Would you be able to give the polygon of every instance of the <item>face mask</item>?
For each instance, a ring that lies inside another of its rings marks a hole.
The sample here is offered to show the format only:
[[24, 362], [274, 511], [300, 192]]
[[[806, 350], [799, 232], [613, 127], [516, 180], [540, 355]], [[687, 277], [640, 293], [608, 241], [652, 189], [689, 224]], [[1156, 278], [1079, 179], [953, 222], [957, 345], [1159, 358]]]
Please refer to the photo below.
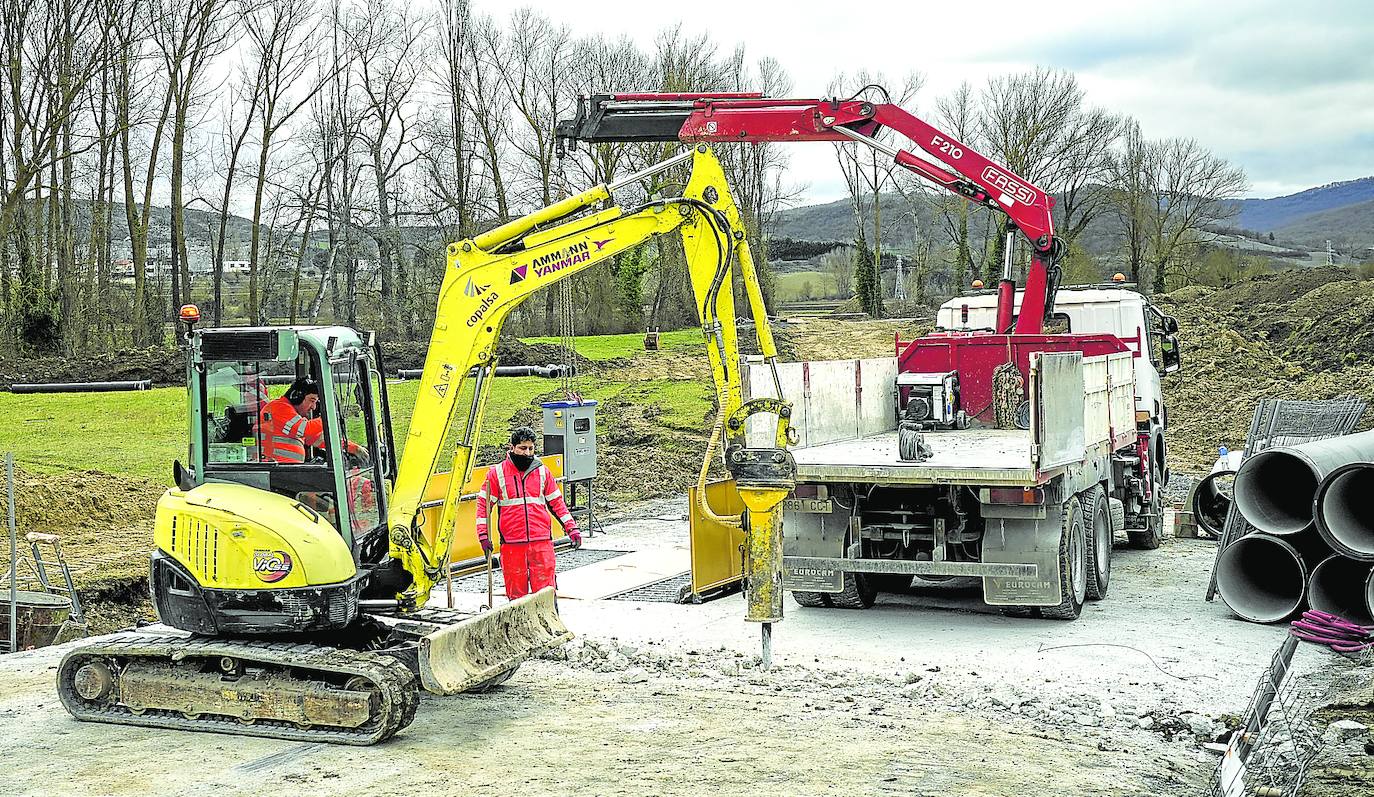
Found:
[[510, 460], [515, 464], [518, 470], [523, 472], [529, 468], [534, 458], [532, 455], [524, 455], [518, 454], [512, 451], [509, 455]]

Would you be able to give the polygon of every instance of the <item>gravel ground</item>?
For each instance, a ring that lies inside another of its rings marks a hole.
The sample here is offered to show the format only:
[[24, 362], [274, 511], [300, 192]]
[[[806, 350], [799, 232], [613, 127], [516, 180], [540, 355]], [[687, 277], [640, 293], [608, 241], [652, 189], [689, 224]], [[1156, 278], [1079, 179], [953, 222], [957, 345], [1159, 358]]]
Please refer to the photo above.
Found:
[[[1201, 601], [1215, 547], [1203, 541], [1169, 539], [1158, 552], [1116, 549], [1111, 594], [1072, 623], [1004, 618], [984, 605], [968, 582], [946, 582], [883, 598], [869, 611], [803, 609], [790, 602], [774, 633], [774, 668], [759, 668], [757, 626], [743, 621], [743, 600], [737, 595], [698, 605], [562, 600], [562, 612], [578, 639], [544, 659], [528, 663], [507, 685], [488, 695], [425, 699], [415, 723], [387, 745], [361, 749], [75, 723], [63, 712], [52, 691], [53, 669], [62, 651], [49, 649], [0, 659], [0, 759], [7, 763], [0, 794], [255, 794], [287, 787], [297, 794], [364, 795], [424, 790], [491, 795], [572, 794], [622, 795], [718, 793], [964, 795], [1193, 795], [1203, 791], [1217, 759], [1202, 747], [1233, 726], [1284, 630], [1236, 621], [1221, 604]], [[686, 543], [685, 500], [650, 501], [587, 544], [619, 551], [678, 546]], [[1295, 663], [1305, 678], [1321, 673], [1326, 660], [1304, 648]]]

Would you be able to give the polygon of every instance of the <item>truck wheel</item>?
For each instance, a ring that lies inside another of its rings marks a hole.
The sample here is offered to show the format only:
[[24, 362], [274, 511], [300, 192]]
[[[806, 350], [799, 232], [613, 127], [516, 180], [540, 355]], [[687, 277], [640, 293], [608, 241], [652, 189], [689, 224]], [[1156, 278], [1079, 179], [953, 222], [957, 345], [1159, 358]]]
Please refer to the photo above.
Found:
[[1102, 486], [1095, 486], [1083, 494], [1083, 506], [1088, 508], [1087, 520], [1089, 537], [1087, 547], [1087, 599], [1093, 601], [1102, 600], [1107, 594], [1111, 572], [1111, 560], [1113, 541], [1113, 529], [1109, 503]]
[[841, 592], [828, 594], [831, 605], [835, 607], [849, 609], [866, 609], [871, 607], [876, 600], [877, 590], [867, 574], [859, 573], [844, 573], [844, 588]]
[[1163, 516], [1162, 481], [1158, 465], [1154, 464], [1152, 468], [1152, 498], [1147, 512], [1142, 518], [1145, 524], [1144, 528], [1132, 529], [1127, 530], [1128, 539], [1132, 546], [1139, 549], [1152, 550], [1159, 548], [1163, 538]]
[[792, 591], [792, 595], [795, 601], [802, 607], [815, 608], [822, 608], [831, 606], [828, 593], [804, 591]]
[[1086, 597], [1089, 577], [1087, 566], [1087, 555], [1088, 541], [1081, 503], [1075, 495], [1070, 498], [1064, 507], [1058, 554], [1059, 563], [1061, 604], [1053, 607], [1041, 607], [1042, 616], [1050, 619], [1073, 620], [1079, 616]]

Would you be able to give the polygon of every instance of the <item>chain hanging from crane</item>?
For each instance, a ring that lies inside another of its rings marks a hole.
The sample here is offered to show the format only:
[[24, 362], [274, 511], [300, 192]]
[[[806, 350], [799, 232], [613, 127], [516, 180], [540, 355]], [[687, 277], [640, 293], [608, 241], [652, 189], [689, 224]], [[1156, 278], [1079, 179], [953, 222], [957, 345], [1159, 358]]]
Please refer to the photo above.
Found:
[[[575, 343], [575, 331], [573, 315], [572, 279], [560, 280], [557, 287], [558, 293], [555, 299], [555, 310], [558, 320], [560, 343], [561, 386], [566, 398], [571, 401], [580, 401], [580, 395], [576, 392], [575, 375], [576, 364]], [[555, 173], [557, 184], [558, 199], [561, 200], [570, 195], [570, 188], [566, 178], [564, 167], [566, 153], [560, 140], [557, 155], [557, 163]]]

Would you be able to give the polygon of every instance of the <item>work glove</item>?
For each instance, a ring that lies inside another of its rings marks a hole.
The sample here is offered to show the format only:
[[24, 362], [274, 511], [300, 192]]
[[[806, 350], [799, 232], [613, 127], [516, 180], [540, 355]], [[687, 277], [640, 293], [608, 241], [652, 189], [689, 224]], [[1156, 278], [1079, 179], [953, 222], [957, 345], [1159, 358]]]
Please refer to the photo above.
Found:
[[478, 540], [485, 556], [490, 556], [493, 551], [493, 545], [490, 538], [485, 535], [480, 535]]
[[566, 531], [568, 538], [572, 541], [572, 545], [574, 549], [580, 548], [582, 545], [582, 536], [579, 530], [575, 527], [568, 527]]

